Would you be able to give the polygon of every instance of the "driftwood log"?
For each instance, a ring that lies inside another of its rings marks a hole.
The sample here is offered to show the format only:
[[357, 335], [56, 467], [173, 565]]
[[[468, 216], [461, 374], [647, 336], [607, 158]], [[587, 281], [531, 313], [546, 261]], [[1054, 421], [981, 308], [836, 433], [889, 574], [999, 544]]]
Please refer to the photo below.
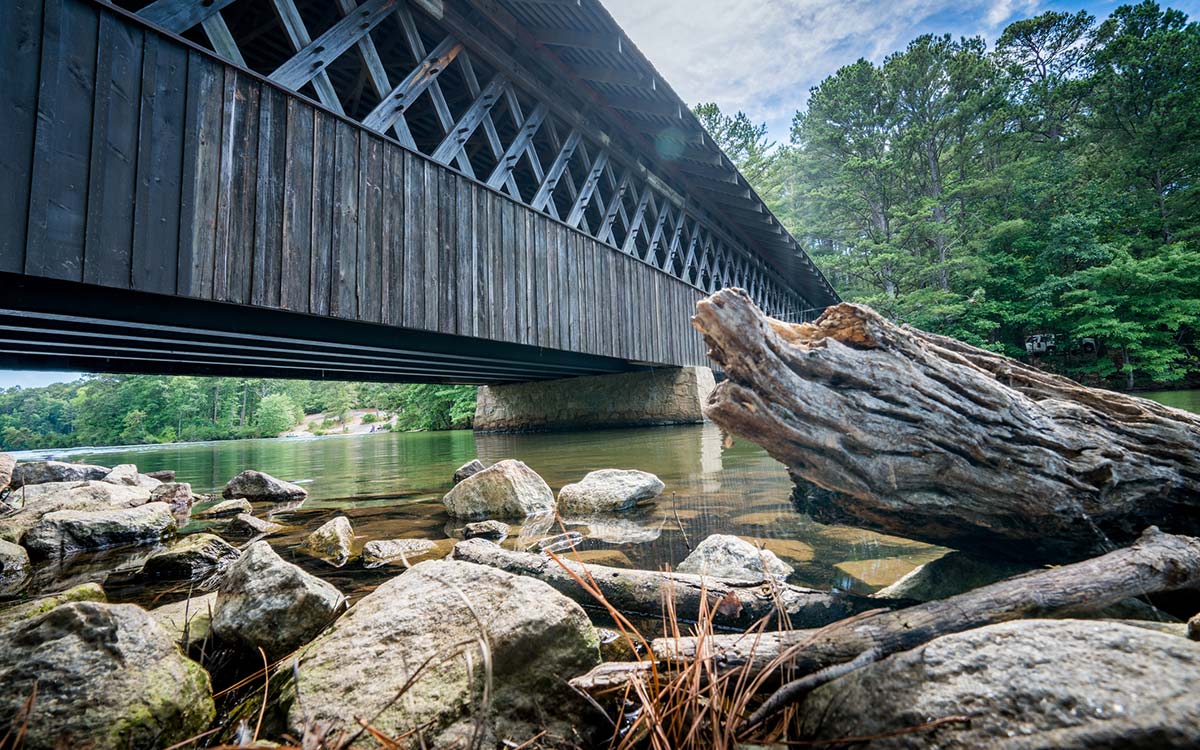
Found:
[[601, 606], [570, 574], [576, 574], [586, 581], [589, 575], [609, 604], [624, 614], [660, 617], [667, 597], [672, 597], [677, 617], [683, 621], [695, 621], [705, 599], [712, 614], [713, 625], [722, 628], [745, 630], [765, 618], [775, 621], [781, 608], [788, 614], [788, 627], [807, 628], [820, 627], [865, 611], [910, 603], [866, 597], [844, 592], [828, 592], [782, 584], [756, 584], [697, 575], [625, 569], [578, 562], [570, 559], [569, 551], [559, 554], [560, 563], [539, 554], [507, 550], [485, 539], [472, 539], [456, 544], [452, 554], [455, 559], [491, 566], [511, 573], [538, 578], [584, 606]]
[[836, 304], [811, 324], [789, 324], [766, 317], [741, 290], [722, 290], [700, 302], [693, 321], [727, 378], [711, 395], [705, 413], [723, 429], [758, 443], [797, 476], [836, 492], [806, 508], [821, 521], [846, 522], [973, 552], [1037, 562], [1060, 562], [1087, 558], [1131, 541], [1151, 524], [1180, 534], [1200, 532], [1200, 417], [1143, 399], [1085, 386], [966, 344], [889, 322], [868, 307]]

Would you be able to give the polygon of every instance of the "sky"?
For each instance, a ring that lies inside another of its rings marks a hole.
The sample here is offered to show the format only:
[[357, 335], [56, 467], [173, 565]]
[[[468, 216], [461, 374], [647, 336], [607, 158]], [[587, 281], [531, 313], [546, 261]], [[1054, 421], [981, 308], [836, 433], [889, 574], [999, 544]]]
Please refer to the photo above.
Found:
[[[1083, 9], [1102, 20], [1121, 2], [1042, 0], [603, 0], [604, 6], [687, 104], [714, 101], [727, 113], [743, 110], [756, 122], [766, 122], [770, 139], [787, 142], [793, 113], [807, 101], [809, 89], [843, 66], [864, 57], [876, 63], [923, 33], [982, 36], [992, 44], [1008, 23], [1050, 10], [1074, 12]], [[1160, 5], [1178, 8], [1193, 18], [1200, 14], [1200, 0], [1159, 0]]]

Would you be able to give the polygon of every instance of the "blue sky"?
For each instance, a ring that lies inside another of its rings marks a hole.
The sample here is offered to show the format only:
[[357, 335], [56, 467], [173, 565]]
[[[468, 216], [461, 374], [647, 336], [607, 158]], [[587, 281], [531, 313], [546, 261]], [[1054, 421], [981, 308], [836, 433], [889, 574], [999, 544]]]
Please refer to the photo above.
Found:
[[[744, 110], [757, 122], [767, 122], [771, 139], [787, 141], [793, 113], [806, 102], [809, 89], [842, 66], [863, 57], [878, 62], [923, 33], [951, 34], [956, 37], [981, 35], [991, 44], [1008, 23], [1049, 10], [1069, 11], [1086, 10], [1101, 20], [1122, 3], [1114, 2], [1065, 2], [1050, 0], [602, 0], [634, 42], [686, 102], [715, 101], [726, 111]], [[1161, 5], [1177, 8], [1195, 18], [1200, 11], [1200, 0], [1159, 1]]]

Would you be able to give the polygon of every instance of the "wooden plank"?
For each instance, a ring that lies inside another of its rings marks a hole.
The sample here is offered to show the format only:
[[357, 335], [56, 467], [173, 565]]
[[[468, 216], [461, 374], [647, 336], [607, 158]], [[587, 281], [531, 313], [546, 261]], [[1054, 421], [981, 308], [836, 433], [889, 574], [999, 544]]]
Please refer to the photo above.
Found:
[[532, 295], [535, 323], [531, 343], [544, 347], [549, 345], [547, 278], [548, 274], [549, 254], [547, 250], [547, 233], [549, 221], [545, 218], [531, 213], [533, 223], [532, 254], [533, 260], [531, 276], [532, 280]]
[[359, 194], [359, 171], [361, 167], [359, 148], [360, 131], [352, 125], [339, 120], [335, 129], [336, 170], [335, 179], [331, 186], [333, 193], [333, 223], [332, 227], [333, 261], [333, 285], [330, 314], [337, 317], [352, 319], [358, 317], [359, 307], [357, 280], [358, 260]]
[[257, 165], [258, 115], [260, 88], [253, 81], [237, 71], [227, 70], [223, 99], [224, 115], [222, 135], [214, 279], [214, 299], [245, 304], [248, 300], [252, 250]]
[[187, 72], [188, 55], [186, 49], [151, 33], [146, 39], [142, 74], [141, 101], [131, 276], [133, 288], [145, 291], [172, 294], [176, 292], [179, 247], [181, 194], [183, 179], [183, 130], [186, 118]]
[[286, 108], [286, 156], [284, 178], [284, 195], [282, 237], [280, 306], [285, 309], [305, 313], [309, 311], [313, 236], [313, 197], [315, 164], [314, 141], [314, 115], [311, 107], [289, 97]]
[[426, 194], [424, 188], [424, 174], [425, 160], [411, 153], [406, 153], [404, 169], [405, 189], [405, 229], [404, 326], [412, 328], [424, 328], [425, 308], [425, 284], [424, 225]]
[[33, 167], [41, 52], [44, 0], [15, 0], [6, 7], [4, 21], [0, 26], [0, 109], [4, 114], [4, 137], [0, 139], [0, 184], [5, 186], [6, 198], [0, 201], [0, 271], [19, 272], [24, 271], [31, 179]]
[[25, 258], [25, 273], [67, 280], [81, 280], [85, 239], [87, 190], [90, 162], [92, 112], [97, 55], [98, 13], [95, 7], [72, 0], [46, 0], [41, 51], [41, 78], [38, 92], [34, 158], [30, 191], [28, 231]]
[[544, 239], [545, 243], [545, 284], [543, 288], [543, 308], [545, 312], [545, 330], [542, 342], [543, 346], [559, 348], [557, 320], [558, 316], [558, 295], [557, 272], [558, 261], [557, 246], [558, 239], [556, 223], [544, 220], [542, 224], [545, 231]]
[[344, 17], [275, 70], [269, 77], [281, 85], [295, 90], [300, 88], [340, 56], [396, 9], [400, 0], [368, 0], [353, 13]]
[[477, 284], [475, 276], [476, 264], [476, 248], [473, 235], [473, 222], [474, 203], [473, 196], [474, 184], [467, 180], [455, 177], [456, 209], [454, 221], [455, 241], [455, 258], [458, 285], [456, 297], [456, 310], [457, 322], [455, 332], [462, 335], [472, 335], [476, 310], [474, 303]]
[[437, 285], [438, 291], [438, 330], [447, 333], [455, 333], [457, 326], [457, 306], [458, 286], [455, 220], [457, 216], [457, 197], [456, 184], [460, 177], [449, 170], [437, 170], [439, 178], [439, 260], [440, 278]]
[[383, 239], [385, 266], [384, 271], [385, 286], [383, 291], [384, 321], [392, 325], [403, 325], [405, 257], [405, 194], [404, 173], [405, 151], [389, 144], [385, 144], [383, 207]]
[[138, 125], [141, 91], [144, 32], [106, 13], [100, 16], [97, 70], [97, 98], [92, 126], [83, 280], [89, 283], [125, 288], [130, 284], [134, 219], [134, 197], [137, 178]]
[[212, 297], [222, 139], [222, 100], [225, 78], [225, 67], [192, 50], [189, 54], [188, 75], [188, 96], [184, 130], [183, 184], [181, 190], [180, 245], [177, 292], [182, 295], [207, 299]]
[[357, 280], [359, 305], [358, 319], [373, 322], [383, 322], [383, 307], [382, 293], [383, 271], [383, 242], [382, 237], [383, 215], [383, 171], [382, 140], [361, 133], [360, 137], [359, 202], [360, 214], [358, 228]]
[[422, 242], [422, 248], [424, 256], [424, 329], [431, 331], [439, 330], [439, 305], [441, 280], [440, 257], [439, 174], [442, 170], [437, 166], [423, 160], [424, 226], [424, 236]]
[[527, 308], [526, 281], [529, 276], [526, 253], [527, 242], [525, 221], [527, 212], [520, 207], [514, 206], [514, 233], [512, 263], [514, 340], [522, 343], [526, 342]]
[[231, 4], [234, 0], [156, 0], [137, 13], [140, 17], [173, 33], [179, 34], [193, 27]]
[[328, 315], [331, 308], [333, 280], [333, 225], [334, 221], [333, 204], [334, 187], [338, 168], [335, 156], [336, 146], [336, 118], [321, 112], [315, 112], [314, 117], [312, 218], [313, 234], [311, 257], [309, 312], [320, 315]]

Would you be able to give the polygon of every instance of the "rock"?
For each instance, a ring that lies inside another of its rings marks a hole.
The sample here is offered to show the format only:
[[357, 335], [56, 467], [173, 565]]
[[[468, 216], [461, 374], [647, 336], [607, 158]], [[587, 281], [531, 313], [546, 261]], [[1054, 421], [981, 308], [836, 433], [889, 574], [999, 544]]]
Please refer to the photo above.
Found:
[[305, 499], [307, 491], [298, 485], [277, 479], [265, 473], [254, 470], [245, 470], [230, 480], [223, 489], [223, 496], [228, 499], [244, 498], [254, 501], [286, 502]]
[[468, 523], [463, 528], [463, 534], [466, 539], [476, 538], [503, 539], [507, 537], [510, 531], [509, 525], [500, 521], [492, 519], [490, 520]]
[[980, 559], [959, 551], [952, 551], [941, 557], [921, 565], [890, 585], [873, 595], [879, 597], [914, 600], [923, 602], [946, 598], [993, 583], [1029, 570], [1031, 566], [1003, 561], [995, 561]]
[[0, 630], [14, 624], [40, 616], [65, 603], [85, 601], [106, 602], [106, 594], [100, 585], [94, 582], [79, 585], [51, 595], [17, 603], [0, 610]]
[[836, 563], [833, 567], [848, 578], [839, 580], [838, 585], [847, 589], [869, 591], [891, 585], [917, 568], [920, 563], [904, 557], [884, 557], [861, 560], [852, 560]]
[[176, 471], [167, 469], [169, 470], [161, 470], [146, 472], [145, 476], [155, 479], [163, 483], [175, 483], [176, 477]]
[[187, 653], [192, 647], [200, 645], [210, 637], [212, 620], [216, 605], [217, 593], [212, 592], [205, 595], [188, 599], [154, 608], [148, 612], [172, 637]]
[[163, 484], [159, 480], [139, 473], [136, 466], [132, 464], [122, 464], [112, 469], [102, 480], [114, 484], [132, 486], [138, 486], [153, 490]]
[[662, 525], [646, 525], [626, 518], [600, 517], [570, 518], [563, 523], [567, 527], [586, 527], [586, 538], [613, 544], [643, 544], [655, 541], [662, 535]]
[[217, 518], [232, 517], [243, 513], [248, 514], [253, 514], [253, 507], [249, 501], [241, 498], [236, 499], [223, 500], [197, 513], [197, 517], [204, 518]]
[[1109, 622], [1065, 620], [1025, 620], [994, 625], [938, 638], [921, 647], [866, 666], [815, 690], [800, 706], [800, 720], [807, 740], [893, 734], [944, 716], [967, 716], [970, 721], [950, 723], [927, 731], [905, 733], [900, 741], [881, 740], [868, 746], [960, 750], [971, 748], [1057, 748], [1068, 750], [1091, 748], [1194, 748], [1200, 719], [1200, 645], [1185, 639]]
[[1187, 629], [1188, 637], [1193, 640], [1200, 641], [1200, 613], [1187, 620]]
[[147, 559], [142, 569], [143, 576], [161, 579], [199, 581], [221, 573], [240, 557], [240, 551], [215, 535], [204, 533], [187, 535], [173, 544], [166, 550], [156, 553]]
[[387, 563], [399, 560], [408, 566], [410, 558], [420, 557], [435, 549], [437, 545], [434, 541], [422, 539], [395, 539], [393, 540], [374, 540], [366, 543], [363, 548], [363, 563], [365, 567], [370, 568], [378, 567]]
[[762, 581], [768, 576], [775, 578], [784, 578], [793, 572], [793, 568], [780, 560], [773, 552], [761, 549], [737, 536], [714, 534], [703, 540], [676, 568], [677, 572], [706, 575], [714, 577], [735, 580]]
[[237, 562], [228, 568], [219, 587], [215, 614], [212, 625], [214, 632], [223, 638], [242, 642], [251, 648], [261, 647], [272, 661], [277, 660], [308, 642], [330, 623], [343, 606], [344, 598], [334, 586], [285, 561], [263, 540], [250, 545]]
[[55, 511], [72, 510], [85, 511], [137, 507], [150, 501], [150, 493], [145, 488], [114, 485], [99, 481], [79, 482], [52, 482], [25, 486], [10, 495], [9, 500], [16, 500], [20, 507], [16, 512], [0, 517], [0, 539], [19, 543], [24, 535], [47, 514]]
[[324, 524], [307, 536], [303, 545], [306, 550], [321, 558], [339, 567], [348, 561], [351, 555], [351, 548], [354, 537], [352, 526], [346, 516], [338, 516]]
[[588, 473], [580, 482], [566, 485], [559, 492], [558, 500], [560, 513], [598, 513], [620, 511], [632, 508], [641, 500], [658, 496], [665, 486], [655, 475], [644, 471], [607, 469]]
[[96, 465], [77, 464], [54, 461], [19, 462], [12, 472], [11, 487], [15, 489], [24, 486], [55, 482], [101, 481], [109, 472], [110, 468]]
[[453, 475], [453, 484], [457, 485], [465, 479], [486, 469], [486, 467], [481, 461], [475, 459], [457, 468]]
[[11, 485], [13, 471], [16, 465], [16, 460], [11, 454], [5, 453], [0, 453], [0, 494]]
[[281, 530], [283, 526], [273, 522], [260, 519], [247, 513], [239, 513], [228, 525], [225, 530], [228, 535], [245, 538], [271, 534]]
[[20, 590], [30, 578], [30, 562], [28, 554], [24, 548], [11, 542], [0, 540], [0, 596], [6, 596]]
[[150, 503], [132, 508], [86, 511], [65, 510], [46, 514], [38, 523], [25, 534], [22, 543], [30, 552], [43, 556], [60, 555], [64, 556], [86, 551], [158, 541], [173, 535], [176, 530], [176, 522], [169, 506], [164, 503]]
[[[558, 746], [552, 738], [570, 736], [576, 707], [563, 683], [599, 663], [598, 637], [583, 609], [541, 581], [465, 562], [442, 560], [423, 562], [378, 587], [301, 653], [295, 687], [302, 700], [291, 702], [288, 715], [291, 727], [303, 726], [309, 721], [330, 722], [333, 726], [355, 730], [353, 716], [371, 716], [373, 726], [394, 737], [429, 721], [434, 747], [445, 747], [463, 720], [475, 715], [484, 682], [483, 660], [478, 644], [483, 639], [490, 647], [492, 680], [491, 711], [485, 718], [484, 733], [496, 739], [521, 743], [546, 728], [546, 746]], [[400, 701], [394, 700], [403, 685], [428, 658], [428, 665]]]
[[208, 676], [198, 664], [182, 656], [169, 634], [147, 613], [135, 605], [75, 601], [9, 630], [0, 657], [0, 716], [13, 717], [36, 686], [37, 697], [26, 725], [24, 746], [29, 749], [87, 746], [100, 749], [167, 747], [205, 730], [216, 715]]
[[522, 462], [510, 459], [501, 461], [463, 480], [444, 496], [443, 501], [447, 511], [452, 517], [468, 519], [484, 519], [490, 517], [522, 517], [552, 512], [555, 507], [554, 496], [546, 482], [535, 472]]
[[193, 499], [192, 489], [190, 483], [165, 482], [151, 490], [151, 501], [156, 502], [165, 502], [171, 507], [172, 511], [177, 517], [185, 519], [189, 517]]

